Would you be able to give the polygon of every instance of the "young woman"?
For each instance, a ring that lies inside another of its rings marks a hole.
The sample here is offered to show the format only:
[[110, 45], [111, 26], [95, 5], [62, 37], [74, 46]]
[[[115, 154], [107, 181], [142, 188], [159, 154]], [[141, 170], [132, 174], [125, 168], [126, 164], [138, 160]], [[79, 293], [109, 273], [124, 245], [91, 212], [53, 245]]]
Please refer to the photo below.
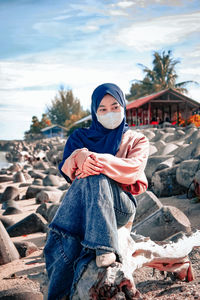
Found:
[[149, 144], [147, 138], [140, 133], [129, 129], [126, 122], [125, 101], [123, 94], [119, 87], [114, 84], [108, 83], [98, 86], [93, 92], [91, 105], [92, 123], [90, 128], [78, 129], [68, 138], [64, 151], [63, 160], [59, 167], [61, 173], [71, 185], [56, 214], [50, 225], [50, 229], [46, 245], [44, 250], [49, 281], [48, 300], [60, 299], [73, 293], [76, 283], [90, 260], [95, 259], [98, 267], [106, 267], [116, 261], [120, 261], [120, 255], [118, 247], [117, 229], [126, 224], [130, 218], [135, 216], [136, 204], [135, 195], [145, 192], [147, 188], [147, 181], [144, 173], [149, 151]]

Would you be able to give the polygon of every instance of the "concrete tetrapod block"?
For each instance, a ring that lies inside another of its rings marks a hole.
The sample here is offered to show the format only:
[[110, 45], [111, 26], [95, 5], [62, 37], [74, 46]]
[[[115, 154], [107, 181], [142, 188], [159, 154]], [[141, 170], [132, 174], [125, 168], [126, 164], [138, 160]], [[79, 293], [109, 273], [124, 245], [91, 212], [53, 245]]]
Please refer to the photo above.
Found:
[[194, 149], [192, 153], [194, 159], [195, 157], [197, 159], [198, 158], [199, 160], [200, 156], [200, 137], [196, 142], [196, 147]]
[[178, 183], [176, 179], [176, 173], [178, 168], [177, 164], [171, 168], [167, 168], [160, 171], [155, 172], [152, 177], [151, 183], [152, 185], [151, 190], [155, 193], [157, 197], [168, 197], [174, 195], [178, 195], [186, 193], [187, 189], [183, 186]]
[[43, 203], [37, 208], [36, 213], [38, 213], [48, 221], [48, 217], [47, 212], [49, 207], [52, 206], [52, 203]]
[[53, 219], [60, 205], [61, 204], [53, 204], [48, 208], [47, 213], [48, 222], [50, 223]]
[[54, 203], [58, 203], [60, 199], [62, 196], [63, 192], [59, 190], [55, 191], [48, 191], [44, 190], [42, 191], [36, 195], [36, 202], [37, 204], [42, 203], [49, 202]]
[[14, 237], [18, 236], [25, 235], [38, 232], [46, 232], [47, 230], [47, 222], [40, 214], [36, 213], [32, 213], [25, 218], [11, 226], [7, 228], [7, 231], [10, 236], [10, 237]]
[[38, 193], [43, 189], [43, 186], [40, 186], [32, 185], [30, 186], [29, 186], [26, 192], [25, 198], [27, 198], [25, 199], [35, 198]]
[[0, 214], [0, 220], [5, 228], [7, 229], [8, 227], [13, 225], [15, 222], [8, 217], [6, 216], [1, 216]]
[[10, 215], [21, 214], [22, 212], [23, 211], [15, 207], [10, 206], [8, 207], [7, 207], [3, 214], [4, 215]]
[[1, 221], [0, 222], [0, 265], [6, 264], [12, 261], [20, 258], [19, 254], [11, 239], [3, 225]]
[[155, 172], [168, 168], [170, 168], [174, 166], [174, 157], [171, 157], [164, 161], [159, 164], [156, 169]]
[[146, 192], [134, 197], [137, 199], [137, 208], [135, 217], [133, 222], [134, 226], [136, 224], [150, 215], [159, 209], [163, 206], [159, 199], [158, 199], [154, 193], [150, 191], [146, 191]]
[[168, 159], [173, 157], [173, 155], [163, 155], [165, 156], [161, 155], [154, 155], [156, 156], [152, 156], [148, 158], [147, 164], [145, 169], [145, 173], [150, 184], [152, 176], [156, 169], [160, 163], [167, 160]]
[[1, 203], [5, 202], [3, 201], [12, 200], [19, 200], [20, 192], [20, 191], [17, 187], [11, 186], [7, 186], [3, 193], [1, 197]]
[[19, 242], [14, 242], [14, 244], [19, 253], [21, 258], [24, 257], [26, 257], [32, 253], [39, 250], [37, 246], [33, 243], [31, 242], [21, 241], [17, 241]]
[[30, 287], [29, 289], [25, 288], [24, 289], [21, 285], [20, 287], [11, 289], [3, 290], [5, 291], [0, 291], [0, 300], [42, 300], [43, 298], [43, 294], [38, 291], [37, 291]]
[[13, 176], [1, 175], [0, 176], [0, 183], [6, 182], [13, 181]]
[[50, 174], [46, 176], [43, 180], [43, 185], [46, 186], [59, 186], [60, 184], [60, 180], [59, 176], [54, 175]]
[[13, 180], [15, 182], [22, 182], [20, 183], [24, 182], [25, 184], [26, 180], [24, 174], [20, 171], [18, 171], [15, 175], [14, 173]]
[[7, 209], [9, 207], [14, 207], [19, 209], [19, 205], [15, 200], [9, 199], [11, 200], [4, 201], [2, 204], [2, 209]]
[[191, 233], [191, 225], [189, 220], [185, 214], [182, 211], [175, 207], [171, 206], [164, 206], [139, 223], [133, 226], [132, 231], [136, 233], [146, 237], [150, 237], [153, 241], [162, 241], [177, 233], [181, 231], [189, 233], [190, 231]]
[[176, 175], [176, 179], [178, 183], [186, 188], [188, 188], [192, 181], [193, 181], [195, 174], [200, 168], [200, 161], [196, 159], [197, 160], [190, 159], [192, 160], [186, 160], [180, 163], [177, 170]]

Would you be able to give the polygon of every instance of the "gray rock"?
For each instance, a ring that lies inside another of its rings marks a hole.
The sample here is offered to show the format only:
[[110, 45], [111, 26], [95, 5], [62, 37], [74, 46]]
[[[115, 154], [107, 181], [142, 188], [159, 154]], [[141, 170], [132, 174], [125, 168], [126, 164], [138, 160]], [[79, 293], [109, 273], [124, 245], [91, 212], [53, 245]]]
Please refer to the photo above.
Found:
[[32, 183], [33, 185], [42, 186], [43, 186], [43, 180], [38, 178], [37, 179], [36, 177]]
[[38, 213], [48, 221], [48, 216], [47, 212], [49, 207], [52, 206], [52, 203], [43, 203], [37, 208], [36, 213]]
[[166, 133], [162, 130], [158, 130], [156, 133], [155, 137], [150, 141], [152, 142], [156, 142], [160, 140], [163, 140], [164, 142], [164, 137], [166, 137]]
[[166, 160], [160, 163], [157, 167], [155, 171], [156, 172], [164, 169], [173, 167], [174, 165], [174, 160], [175, 158], [173, 157], [171, 157]]
[[60, 184], [60, 178], [58, 176], [54, 175], [50, 175], [52, 174], [48, 175], [43, 179], [43, 185], [46, 186], [59, 186]]
[[171, 206], [163, 206], [158, 210], [139, 223], [134, 226], [133, 227], [132, 231], [136, 232], [136, 234], [142, 235], [146, 237], [150, 237], [153, 241], [162, 241], [177, 233], [182, 231], [187, 233], [191, 232], [191, 225], [189, 220], [185, 214], [182, 211], [175, 207]]
[[18, 172], [14, 174], [13, 179], [14, 182], [26, 182], [26, 180], [24, 174], [20, 171], [18, 171]]
[[26, 181], [30, 180], [31, 178], [31, 177], [26, 170], [25, 172], [23, 172], [24, 177]]
[[45, 172], [46, 174], [57, 175], [59, 174], [58, 168], [54, 167], [52, 167], [48, 168]]
[[20, 209], [15, 207], [10, 206], [8, 207], [7, 207], [3, 214], [4, 215], [10, 215], [21, 214], [22, 213], [22, 209], [21, 211]]
[[148, 130], [144, 130], [143, 133], [149, 140], [150, 141], [155, 137], [155, 133], [152, 131]]
[[14, 260], [19, 259], [19, 254], [17, 250], [9, 236], [1, 221], [0, 222], [0, 265], [6, 264]]
[[154, 212], [161, 208], [163, 206], [159, 199], [157, 198], [155, 194], [154, 194], [150, 191], [146, 191], [146, 192], [139, 195], [135, 196], [137, 200], [137, 208], [135, 217], [133, 223], [134, 225], [141, 221], [143, 219], [150, 215]]
[[34, 185], [30, 185], [32, 186], [29, 186], [26, 192], [25, 197], [26, 199], [35, 198], [38, 193], [43, 189], [43, 187]]
[[155, 155], [162, 155], [163, 150], [167, 144], [163, 141], [161, 140], [158, 141], [153, 144], [156, 146], [157, 150], [157, 154]]
[[63, 192], [59, 190], [55, 191], [46, 191], [44, 190], [42, 191], [36, 195], [36, 202], [37, 204], [41, 203], [45, 203], [49, 202], [53, 203], [57, 203], [59, 202], [61, 197], [62, 197]]
[[19, 207], [18, 203], [14, 200], [10, 199], [11, 200], [4, 201], [2, 204], [2, 209], [4, 209], [4, 210], [8, 208], [8, 207], [12, 207], [19, 208]]
[[166, 159], [172, 158], [174, 156], [172, 155], [159, 156], [155, 155], [156, 156], [152, 156], [148, 158], [147, 164], [145, 169], [145, 173], [149, 182], [150, 183], [151, 183], [151, 179], [156, 169], [161, 162], [166, 161]]
[[157, 148], [154, 143], [150, 143], [149, 148], [149, 156], [155, 155], [158, 151]]
[[166, 144], [166, 145], [162, 150], [161, 155], [168, 155], [172, 153], [172, 152], [178, 148], [178, 146], [177, 145], [172, 143], [170, 143]]
[[32, 170], [27, 173], [33, 178], [38, 179], [44, 179], [46, 175], [43, 173], [38, 171], [34, 171]]
[[1, 175], [0, 176], [0, 183], [13, 181], [13, 176]]
[[45, 219], [39, 214], [35, 213], [33, 213], [28, 216], [20, 221], [16, 223], [10, 227], [7, 228], [7, 231], [11, 238], [12, 237], [19, 236], [23, 235], [28, 234], [39, 232], [46, 232], [47, 230], [47, 223]]
[[6, 290], [0, 291], [0, 300], [2, 299], [3, 300], [42, 300], [43, 298], [43, 294], [38, 291], [37, 291], [30, 286], [29, 288], [25, 287], [22, 287], [21, 285], [16, 288], [11, 288]]
[[49, 167], [47, 163], [43, 161], [40, 161], [34, 164], [34, 169], [43, 170], [47, 170]]
[[176, 152], [175, 157], [175, 163], [180, 163], [181, 161], [188, 160], [192, 158], [192, 153], [195, 147], [195, 144], [189, 144], [189, 145], [178, 148], [180, 149]]
[[12, 200], [19, 200], [20, 194], [20, 192], [18, 188], [13, 186], [8, 186], [4, 191], [1, 197], [1, 203], [5, 202], [3, 201]]
[[21, 241], [17, 241], [19, 242], [14, 242], [14, 244], [21, 258], [24, 257], [26, 257], [32, 253], [39, 250], [37, 246], [33, 243], [31, 242]]
[[66, 183], [58, 187], [59, 190], [64, 191], [69, 189], [70, 185], [69, 183]]
[[178, 168], [178, 166], [173, 166], [175, 167], [165, 169], [154, 173], [152, 177], [152, 182], [151, 180], [152, 188], [151, 186], [152, 191], [156, 194], [157, 197], [168, 197], [173, 195], [177, 195], [186, 193], [187, 189], [178, 183], [176, 179], [176, 172]]
[[60, 205], [61, 204], [53, 204], [48, 208], [47, 213], [48, 222], [50, 223], [53, 219]]
[[9, 219], [9, 217], [4, 216], [0, 215], [0, 220], [5, 228], [9, 228], [8, 227], [13, 225], [15, 222], [13, 220]]
[[192, 182], [197, 171], [198, 170], [200, 169], [200, 161], [198, 160], [186, 160], [182, 162], [178, 166], [176, 174], [176, 179], [178, 183], [182, 186], [186, 188], [188, 188], [191, 183]]

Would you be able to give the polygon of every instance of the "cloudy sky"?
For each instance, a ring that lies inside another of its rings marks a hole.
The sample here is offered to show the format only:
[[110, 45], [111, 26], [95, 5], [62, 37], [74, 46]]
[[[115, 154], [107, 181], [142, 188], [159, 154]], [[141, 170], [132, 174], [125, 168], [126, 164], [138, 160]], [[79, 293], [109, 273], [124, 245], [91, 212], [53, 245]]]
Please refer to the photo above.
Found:
[[[181, 63], [177, 65], [178, 81], [191, 80], [200, 81], [200, 0], [45, 0], [0, 0], [0, 139], [20, 139], [24, 137], [24, 131], [29, 129], [33, 114], [40, 119], [61, 85], [72, 90], [75, 96], [79, 98], [84, 109], [89, 108], [92, 90], [99, 84], [106, 82], [112, 82], [118, 84], [125, 93], [129, 92], [132, 80], [145, 77], [138, 64], [141, 63], [151, 68], [152, 56], [154, 51], [164, 51], [172, 50], [174, 58], [180, 59]], [[188, 96], [200, 102], [200, 86], [190, 85]]]

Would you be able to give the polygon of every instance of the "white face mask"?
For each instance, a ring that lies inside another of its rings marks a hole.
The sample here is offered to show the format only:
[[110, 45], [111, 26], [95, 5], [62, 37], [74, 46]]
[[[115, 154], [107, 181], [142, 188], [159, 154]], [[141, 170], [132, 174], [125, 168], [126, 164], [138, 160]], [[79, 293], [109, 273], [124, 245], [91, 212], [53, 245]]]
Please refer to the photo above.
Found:
[[118, 127], [120, 125], [124, 118], [124, 109], [120, 109], [122, 110], [119, 112], [111, 112], [101, 115], [96, 113], [97, 119], [102, 126], [108, 129], [114, 129]]

